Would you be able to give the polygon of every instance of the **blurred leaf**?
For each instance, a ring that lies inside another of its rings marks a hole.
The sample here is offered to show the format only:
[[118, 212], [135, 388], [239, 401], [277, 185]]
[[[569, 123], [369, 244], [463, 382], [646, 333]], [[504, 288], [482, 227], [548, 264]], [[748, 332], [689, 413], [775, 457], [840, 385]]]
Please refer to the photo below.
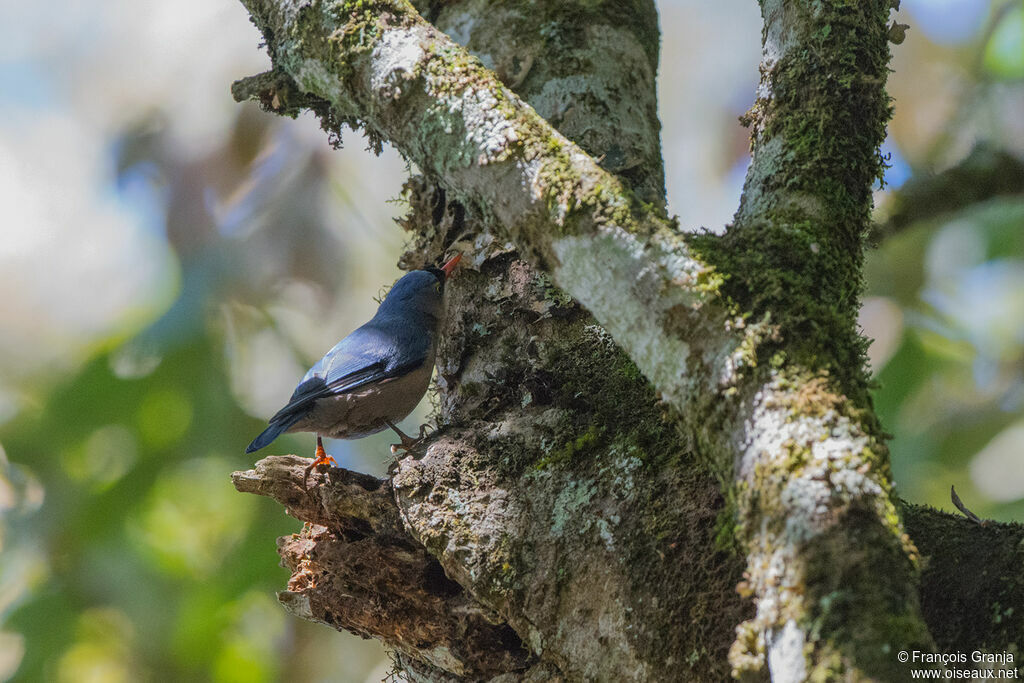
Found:
[[160, 388], [146, 394], [138, 408], [137, 419], [140, 436], [147, 445], [154, 449], [163, 449], [175, 444], [186, 434], [192, 421], [192, 405], [182, 391], [171, 388]]
[[252, 515], [254, 502], [251, 497], [239, 496], [225, 475], [232, 469], [223, 458], [208, 457], [187, 461], [159, 478], [151, 490], [140, 520], [129, 520], [132, 535], [148, 555], [156, 561], [164, 571], [201, 578], [210, 576], [246, 532]]
[[6, 681], [14, 674], [20, 665], [25, 649], [25, 639], [21, 634], [4, 631], [0, 631], [0, 680]]
[[985, 69], [998, 78], [1010, 80], [1024, 78], [1024, 2], [1008, 13], [1002, 20], [990, 38], [985, 48], [983, 62]]
[[105, 490], [115, 483], [131, 469], [137, 457], [138, 449], [134, 433], [123, 425], [112, 424], [99, 427], [84, 443], [62, 453], [62, 463], [65, 471], [72, 479], [92, 485], [96, 491]]
[[60, 683], [129, 683], [139, 680], [139, 673], [133, 660], [134, 630], [131, 623], [124, 614], [114, 609], [89, 609], [79, 616], [76, 641], [60, 659], [57, 678]]
[[219, 652], [214, 665], [214, 680], [218, 683], [245, 683], [277, 680], [278, 664], [273, 654], [284, 633], [285, 614], [267, 594], [248, 593], [229, 607], [232, 617], [226, 640], [226, 646]]

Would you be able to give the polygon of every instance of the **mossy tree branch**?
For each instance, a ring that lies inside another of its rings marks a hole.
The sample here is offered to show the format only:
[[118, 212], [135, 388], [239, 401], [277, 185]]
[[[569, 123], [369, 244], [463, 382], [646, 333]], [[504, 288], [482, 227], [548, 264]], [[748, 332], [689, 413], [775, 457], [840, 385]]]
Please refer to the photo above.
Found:
[[[756, 154], [736, 222], [723, 238], [682, 235], [662, 212], [656, 126], [636, 125], [604, 169], [587, 152], [607, 154], [611, 137], [572, 143], [473, 57], [402, 2], [243, 0], [266, 37], [274, 75], [239, 83], [234, 94], [275, 101], [266, 84], [284, 82], [331, 119], [362, 127], [374, 139], [388, 139], [476, 219], [473, 263], [481, 274], [497, 269], [514, 296], [480, 297], [490, 289], [469, 274], [452, 282], [453, 309], [495, 314], [550, 307], [526, 264], [502, 257], [493, 240], [510, 238], [527, 259], [588, 309], [671, 406], [684, 437], [723, 485], [748, 564], [744, 591], [756, 599], [757, 614], [741, 626], [730, 657], [736, 674], [752, 673], [766, 665], [779, 680], [829, 676], [894, 679], [906, 673], [890, 652], [932, 647], [918, 599], [918, 553], [904, 532], [892, 498], [886, 446], [870, 406], [862, 367], [863, 345], [854, 328], [862, 242], [888, 107], [885, 91], [887, 2], [763, 2], [765, 53], [758, 104], [750, 115]], [[520, 383], [530, 388], [520, 405], [479, 399], [493, 390], [488, 369], [516, 365], [492, 350], [472, 349], [473, 323], [455, 313], [445, 331], [457, 343], [441, 353], [449, 433], [434, 439], [423, 460], [402, 460], [394, 485], [405, 527], [475, 599], [507, 620], [537, 657], [571, 677], [666, 676], [698, 636], [665, 641], [654, 635], [667, 617], [638, 607], [647, 594], [601, 558], [629, 538], [651, 539], [646, 552], [663, 557], [640, 574], [670, 589], [682, 584], [663, 564], [693, 560], [677, 551], [680, 541], [711, 555], [700, 533], [662, 546], [666, 533], [700, 517], [696, 509], [658, 517], [659, 506], [708, 489], [707, 476], [679, 477], [682, 461], [642, 383], [620, 381], [627, 368], [582, 311], [574, 311], [564, 328], [545, 322], [536, 336], [512, 329], [499, 340], [535, 356], [537, 366], [571, 384], [581, 367], [558, 368], [568, 349], [599, 360], [585, 369], [602, 378], [589, 386], [643, 406], [635, 421], [654, 436], [640, 452], [630, 431], [589, 432], [574, 419], [585, 414], [609, 424], [616, 419], [598, 402], [584, 408], [554, 394], [537, 372]], [[489, 61], [552, 118], [552, 104], [515, 54]], [[524, 551], [563, 541], [566, 522], [591, 543], [571, 547], [577, 566]], [[608, 486], [632, 457], [648, 469], [626, 496]], [[587, 581], [605, 579], [612, 600], [595, 605]], [[545, 434], [559, 437], [536, 455], [522, 444], [544, 442]], [[700, 589], [712, 594], [723, 578], [709, 576]], [[732, 533], [728, 524], [718, 532], [729, 543]], [[731, 567], [728, 553], [715, 560]]]

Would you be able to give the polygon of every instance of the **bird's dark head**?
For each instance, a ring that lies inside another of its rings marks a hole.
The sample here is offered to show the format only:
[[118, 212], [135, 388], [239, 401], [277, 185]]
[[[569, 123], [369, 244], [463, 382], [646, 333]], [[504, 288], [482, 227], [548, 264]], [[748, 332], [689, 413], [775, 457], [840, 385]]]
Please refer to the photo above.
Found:
[[390, 290], [382, 303], [378, 313], [406, 315], [425, 315], [436, 319], [440, 317], [445, 282], [460, 259], [462, 254], [458, 254], [439, 268], [431, 268], [413, 271], [400, 278]]
[[441, 291], [443, 292], [444, 283], [461, 259], [462, 255], [458, 253], [439, 268], [435, 267], [429, 267], [424, 270], [433, 275], [441, 285]]

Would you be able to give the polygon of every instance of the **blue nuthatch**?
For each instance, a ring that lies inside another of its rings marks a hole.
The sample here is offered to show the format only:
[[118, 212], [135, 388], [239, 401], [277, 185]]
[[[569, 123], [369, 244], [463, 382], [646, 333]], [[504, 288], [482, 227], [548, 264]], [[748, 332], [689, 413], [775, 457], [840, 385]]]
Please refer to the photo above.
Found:
[[306, 373], [286, 405], [271, 418], [268, 426], [245, 450], [250, 453], [268, 445], [282, 433], [304, 431], [317, 433], [316, 457], [306, 473], [319, 464], [336, 463], [323, 449], [322, 438], [357, 439], [391, 428], [402, 441], [391, 449], [411, 449], [419, 441], [403, 433], [395, 424], [410, 414], [426, 392], [431, 376], [442, 309], [443, 285], [462, 256], [457, 254], [440, 268], [412, 271], [398, 280], [386, 295], [373, 318], [343, 339]]

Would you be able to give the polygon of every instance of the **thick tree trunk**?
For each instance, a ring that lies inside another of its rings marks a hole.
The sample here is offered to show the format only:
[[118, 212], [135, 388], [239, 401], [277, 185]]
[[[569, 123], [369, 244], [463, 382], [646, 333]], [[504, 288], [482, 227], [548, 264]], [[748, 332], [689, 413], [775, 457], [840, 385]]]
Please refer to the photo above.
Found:
[[[294, 575], [281, 601], [298, 615], [385, 640], [414, 679], [721, 680], [730, 674], [791, 680], [831, 678], [900, 680], [908, 670], [893, 653], [978, 642], [994, 648], [1017, 644], [1024, 632], [1024, 603], [1017, 583], [973, 577], [978, 602], [963, 605], [971, 633], [939, 616], [933, 598], [953, 577], [922, 561], [956, 529], [965, 554], [973, 544], [959, 521], [913, 507], [909, 518], [917, 548], [905, 532], [891, 490], [886, 446], [870, 405], [855, 326], [862, 242], [886, 119], [887, 2], [763, 3], [765, 52], [758, 102], [751, 113], [755, 159], [735, 222], [724, 237], [686, 236], [666, 219], [654, 91], [658, 37], [652, 3], [422, 3], [430, 25], [406, 3], [244, 0], [267, 39], [275, 71], [236, 83], [236, 97], [257, 97], [276, 112], [316, 109], [328, 128], [347, 121], [393, 143], [426, 174], [408, 182], [413, 247], [402, 262], [416, 268], [454, 247], [468, 255], [451, 285], [438, 364], [442, 428], [382, 481], [333, 470], [310, 498], [301, 493], [302, 460], [270, 457], [235, 478], [238, 489], [272, 495], [311, 525], [279, 547]], [[995, 526], [990, 557], [1019, 579], [1020, 528]], [[985, 599], [1021, 607], [994, 623]]]

